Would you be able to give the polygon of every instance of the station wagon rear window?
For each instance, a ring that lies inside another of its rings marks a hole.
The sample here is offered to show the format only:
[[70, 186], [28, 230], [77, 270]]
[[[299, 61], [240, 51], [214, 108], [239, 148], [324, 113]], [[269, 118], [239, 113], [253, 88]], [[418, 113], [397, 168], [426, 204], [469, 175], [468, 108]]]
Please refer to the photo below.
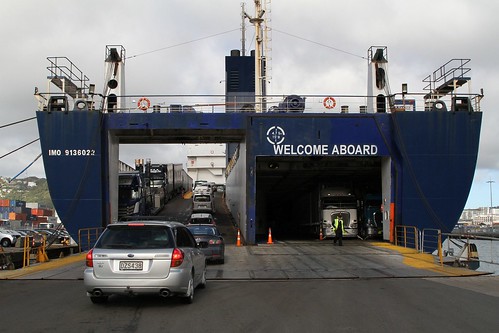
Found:
[[165, 226], [155, 226], [145, 225], [139, 226], [135, 225], [131, 226], [125, 225], [123, 226], [107, 228], [95, 246], [96, 248], [111, 249], [152, 249], [173, 248], [173, 242], [169, 228]]
[[211, 197], [208, 195], [196, 195], [193, 200], [199, 202], [209, 202], [211, 201]]

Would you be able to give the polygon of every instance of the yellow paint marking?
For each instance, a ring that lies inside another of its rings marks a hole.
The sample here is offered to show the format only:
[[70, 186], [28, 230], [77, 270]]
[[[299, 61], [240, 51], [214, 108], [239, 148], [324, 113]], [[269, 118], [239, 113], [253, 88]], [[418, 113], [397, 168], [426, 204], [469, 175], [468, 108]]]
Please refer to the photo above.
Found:
[[439, 273], [446, 276], [466, 276], [483, 275], [487, 273], [474, 271], [466, 268], [449, 266], [438, 263], [433, 255], [426, 253], [420, 253], [414, 249], [397, 246], [389, 243], [379, 242], [372, 242], [371, 244], [378, 247], [398, 252], [403, 256], [403, 263], [408, 266], [420, 269], [423, 269]]
[[41, 271], [48, 270], [61, 267], [81, 261], [82, 263], [85, 259], [86, 253], [82, 253], [78, 254], [72, 255], [62, 258], [58, 259], [53, 259], [47, 262], [34, 264], [27, 267], [22, 268], [14, 270], [6, 270], [0, 271], [0, 279], [13, 279], [21, 277]]

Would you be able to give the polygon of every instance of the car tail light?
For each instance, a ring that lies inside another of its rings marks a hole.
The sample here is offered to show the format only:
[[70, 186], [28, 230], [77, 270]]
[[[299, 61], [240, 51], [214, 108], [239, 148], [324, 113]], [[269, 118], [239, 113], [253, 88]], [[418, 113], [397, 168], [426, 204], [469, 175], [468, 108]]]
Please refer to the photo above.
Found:
[[217, 240], [211, 239], [210, 239], [208, 243], [211, 245], [215, 245], [222, 244], [222, 240], [218, 239]]
[[93, 250], [91, 250], [87, 253], [86, 258], [86, 266], [89, 267], [93, 267]]
[[184, 258], [184, 254], [182, 250], [178, 248], [175, 248], [173, 251], [171, 262], [171, 267], [176, 267], [180, 266], [183, 262]]

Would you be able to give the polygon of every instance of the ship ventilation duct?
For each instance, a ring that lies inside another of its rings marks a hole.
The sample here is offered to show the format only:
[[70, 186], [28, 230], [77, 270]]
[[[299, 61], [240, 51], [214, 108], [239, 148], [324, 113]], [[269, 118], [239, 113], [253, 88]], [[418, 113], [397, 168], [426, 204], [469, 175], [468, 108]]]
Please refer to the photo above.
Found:
[[48, 112], [59, 111], [68, 112], [68, 100], [66, 96], [52, 96], [49, 98], [48, 105]]
[[124, 110], [125, 106], [124, 96], [125, 94], [125, 84], [124, 80], [125, 74], [124, 68], [125, 50], [123, 46], [111, 46], [106, 46], [105, 73], [105, 79], [106, 85], [104, 89], [103, 95], [105, 99], [104, 112], [120, 112]]
[[368, 52], [369, 65], [368, 72], [368, 99], [367, 112], [371, 113], [376, 112], [386, 112], [394, 103], [391, 95], [388, 77], [388, 66], [387, 47], [378, 47], [372, 46]]

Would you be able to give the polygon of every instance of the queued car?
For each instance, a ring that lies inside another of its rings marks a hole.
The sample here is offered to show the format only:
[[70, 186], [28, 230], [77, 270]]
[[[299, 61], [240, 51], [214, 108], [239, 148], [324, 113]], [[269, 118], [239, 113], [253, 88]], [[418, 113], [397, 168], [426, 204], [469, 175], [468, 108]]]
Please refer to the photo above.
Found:
[[195, 213], [215, 213], [215, 208], [214, 199], [212, 195], [207, 193], [201, 194], [194, 193], [192, 199], [192, 212]]
[[109, 296], [115, 294], [135, 295], [142, 294], [156, 294], [162, 297], [178, 296], [188, 303], [192, 303], [194, 298], [194, 291], [196, 287], [204, 288], [206, 284], [206, 258], [200, 247], [208, 245], [204, 243], [198, 244], [184, 224], [177, 222], [143, 220], [145, 221], [118, 222], [108, 225], [99, 238], [94, 247], [86, 254], [86, 268], [84, 272], [84, 285], [88, 296], [93, 303], [103, 303], [107, 301]]
[[0, 229], [0, 245], [3, 247], [8, 247], [15, 246], [17, 239], [21, 237], [21, 234], [12, 230], [6, 229]]
[[208, 213], [192, 213], [188, 221], [188, 224], [207, 224], [216, 225], [216, 221], [212, 214]]
[[197, 243], [203, 242], [208, 244], [208, 246], [202, 248], [207, 260], [223, 264], [225, 260], [224, 261], [225, 247], [225, 243], [224, 239], [222, 235], [219, 231], [217, 227], [211, 224], [188, 224], [187, 227], [194, 237]]

